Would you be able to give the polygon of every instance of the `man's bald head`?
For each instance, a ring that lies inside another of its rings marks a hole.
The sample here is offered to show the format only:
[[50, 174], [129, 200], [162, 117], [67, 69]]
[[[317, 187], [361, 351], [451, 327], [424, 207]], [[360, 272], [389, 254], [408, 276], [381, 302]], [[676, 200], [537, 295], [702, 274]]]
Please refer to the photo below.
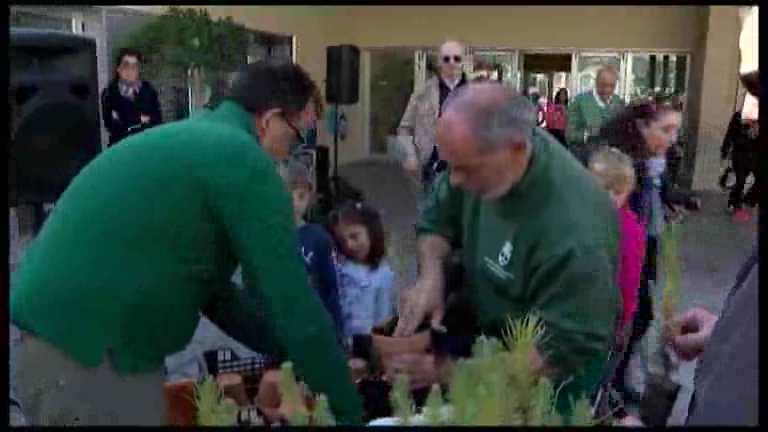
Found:
[[530, 143], [532, 133], [536, 126], [536, 108], [530, 101], [511, 88], [495, 82], [478, 82], [463, 87], [450, 96], [444, 107], [443, 115], [465, 124], [475, 138], [480, 151], [491, 151], [504, 148], [514, 143]]
[[595, 86], [595, 90], [599, 97], [607, 102], [614, 93], [615, 91], [619, 75], [613, 67], [609, 66], [602, 66], [597, 72]]
[[464, 46], [459, 42], [455, 40], [447, 40], [441, 45], [439, 50], [441, 55], [446, 54], [452, 55], [457, 54], [461, 55], [464, 51]]
[[460, 43], [454, 40], [448, 40], [441, 45], [439, 52], [440, 76], [447, 80], [454, 80], [459, 78], [462, 72], [461, 67], [464, 51], [464, 46]]
[[452, 184], [484, 199], [498, 199], [519, 182], [527, 169], [531, 153], [531, 140], [533, 131], [536, 126], [536, 109], [527, 99], [511, 89], [495, 82], [471, 83], [457, 90], [446, 102], [443, 113], [437, 124], [436, 139], [440, 154], [449, 167], [449, 179]]

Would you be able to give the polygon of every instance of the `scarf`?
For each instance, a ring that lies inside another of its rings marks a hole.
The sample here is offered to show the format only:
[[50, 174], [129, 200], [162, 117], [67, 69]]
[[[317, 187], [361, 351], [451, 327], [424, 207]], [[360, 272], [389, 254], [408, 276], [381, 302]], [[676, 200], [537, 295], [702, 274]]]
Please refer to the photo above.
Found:
[[137, 81], [131, 82], [121, 80], [117, 82], [120, 94], [127, 99], [133, 101], [140, 90], [141, 86], [141, 81]]
[[648, 235], [655, 238], [661, 234], [663, 228], [664, 218], [664, 207], [661, 196], [661, 176], [666, 170], [666, 159], [663, 155], [651, 158], [646, 161], [646, 175], [643, 182], [644, 207], [646, 216]]

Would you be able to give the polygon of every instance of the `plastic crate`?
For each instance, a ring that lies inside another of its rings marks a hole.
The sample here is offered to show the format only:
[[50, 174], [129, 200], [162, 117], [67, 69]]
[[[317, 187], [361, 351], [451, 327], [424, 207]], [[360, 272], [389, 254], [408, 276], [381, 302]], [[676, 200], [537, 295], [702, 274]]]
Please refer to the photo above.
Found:
[[264, 371], [279, 368], [278, 362], [265, 356], [255, 356], [244, 358], [239, 358], [235, 352], [230, 349], [218, 349], [204, 352], [204, 356], [208, 373], [214, 377], [223, 374], [232, 373], [242, 376], [246, 391], [249, 400], [253, 400], [258, 392], [258, 388]]

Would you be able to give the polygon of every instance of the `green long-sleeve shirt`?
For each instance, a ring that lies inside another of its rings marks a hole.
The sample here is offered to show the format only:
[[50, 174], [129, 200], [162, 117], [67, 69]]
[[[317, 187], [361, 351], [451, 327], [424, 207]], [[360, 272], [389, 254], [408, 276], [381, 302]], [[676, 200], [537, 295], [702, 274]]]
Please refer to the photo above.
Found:
[[571, 380], [560, 390], [559, 409], [566, 414], [570, 397], [582, 395], [592, 390], [604, 375], [609, 351], [614, 338], [616, 321], [620, 313], [620, 294], [616, 281], [618, 254], [618, 218], [608, 196], [591, 176], [563, 147], [547, 134], [537, 130], [534, 134], [532, 160], [521, 182], [503, 197], [495, 201], [485, 201], [450, 185], [447, 175], [440, 177], [417, 225], [419, 235], [438, 235], [461, 247], [465, 271], [466, 286], [481, 330], [488, 335], [500, 336], [509, 318], [520, 319], [529, 313], [536, 313], [543, 321], [546, 331], [546, 340], [540, 348], [548, 366], [558, 371], [556, 381]]
[[[295, 232], [290, 197], [270, 157], [259, 145], [252, 132], [252, 116], [233, 102], [226, 102], [210, 114], [154, 128], [105, 151], [81, 171], [63, 195], [13, 277], [10, 311], [14, 323], [55, 346], [86, 367], [97, 367], [108, 349], [117, 371], [127, 374], [158, 370], [166, 356], [183, 348], [190, 341], [201, 311], [226, 332], [253, 349], [291, 360], [312, 390], [326, 394], [338, 421], [359, 424], [363, 411], [343, 355], [336, 342], [331, 319], [310, 287], [295, 247]], [[232, 290], [229, 280], [237, 263], [242, 263], [245, 290]]]
[[588, 130], [597, 131], [625, 105], [623, 99], [619, 96], [615, 94], [611, 96], [607, 105], [601, 106], [597, 101], [593, 90], [589, 90], [573, 98], [569, 105], [567, 116], [566, 138], [568, 145], [572, 148], [582, 146], [585, 142], [585, 132]]

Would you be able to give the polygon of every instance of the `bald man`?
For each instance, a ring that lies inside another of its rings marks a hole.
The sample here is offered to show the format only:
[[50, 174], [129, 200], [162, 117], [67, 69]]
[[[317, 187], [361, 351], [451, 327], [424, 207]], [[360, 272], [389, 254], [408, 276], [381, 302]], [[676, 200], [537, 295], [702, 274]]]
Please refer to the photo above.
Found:
[[441, 161], [434, 143], [435, 129], [435, 120], [441, 116], [441, 107], [448, 96], [458, 88], [466, 84], [467, 80], [462, 70], [464, 46], [457, 41], [447, 41], [440, 47], [438, 75], [426, 81], [424, 85], [412, 94], [398, 128], [399, 141], [405, 156], [403, 167], [409, 175], [419, 176], [424, 189], [428, 188], [437, 173], [443, 170], [446, 165]]
[[[434, 327], [440, 324], [446, 287], [442, 270], [444, 262], [458, 246], [465, 269], [465, 283], [462, 287], [483, 334], [500, 337], [508, 318], [520, 319], [531, 313], [537, 314], [545, 325], [547, 337], [537, 348], [531, 367], [553, 379], [557, 385], [565, 383], [559, 393], [558, 410], [565, 415], [568, 411], [568, 400], [593, 391], [603, 376], [620, 308], [619, 291], [615, 283], [618, 243], [618, 220], [610, 199], [591, 176], [552, 136], [536, 126], [536, 108], [527, 99], [497, 82], [471, 83], [448, 100], [437, 125], [437, 141], [440, 153], [448, 165], [447, 171], [439, 175], [417, 224], [419, 277], [401, 305], [397, 336], [410, 335], [422, 321], [430, 318]], [[402, 357], [388, 365], [391, 374], [407, 370], [414, 386], [429, 386], [441, 376], [435, 371], [442, 362], [416, 357]]]
[[589, 154], [599, 130], [624, 104], [623, 99], [615, 94], [618, 78], [618, 72], [607, 65], [597, 71], [594, 88], [575, 97], [569, 105], [567, 118], [566, 137], [569, 148], [584, 164], [588, 160]]

